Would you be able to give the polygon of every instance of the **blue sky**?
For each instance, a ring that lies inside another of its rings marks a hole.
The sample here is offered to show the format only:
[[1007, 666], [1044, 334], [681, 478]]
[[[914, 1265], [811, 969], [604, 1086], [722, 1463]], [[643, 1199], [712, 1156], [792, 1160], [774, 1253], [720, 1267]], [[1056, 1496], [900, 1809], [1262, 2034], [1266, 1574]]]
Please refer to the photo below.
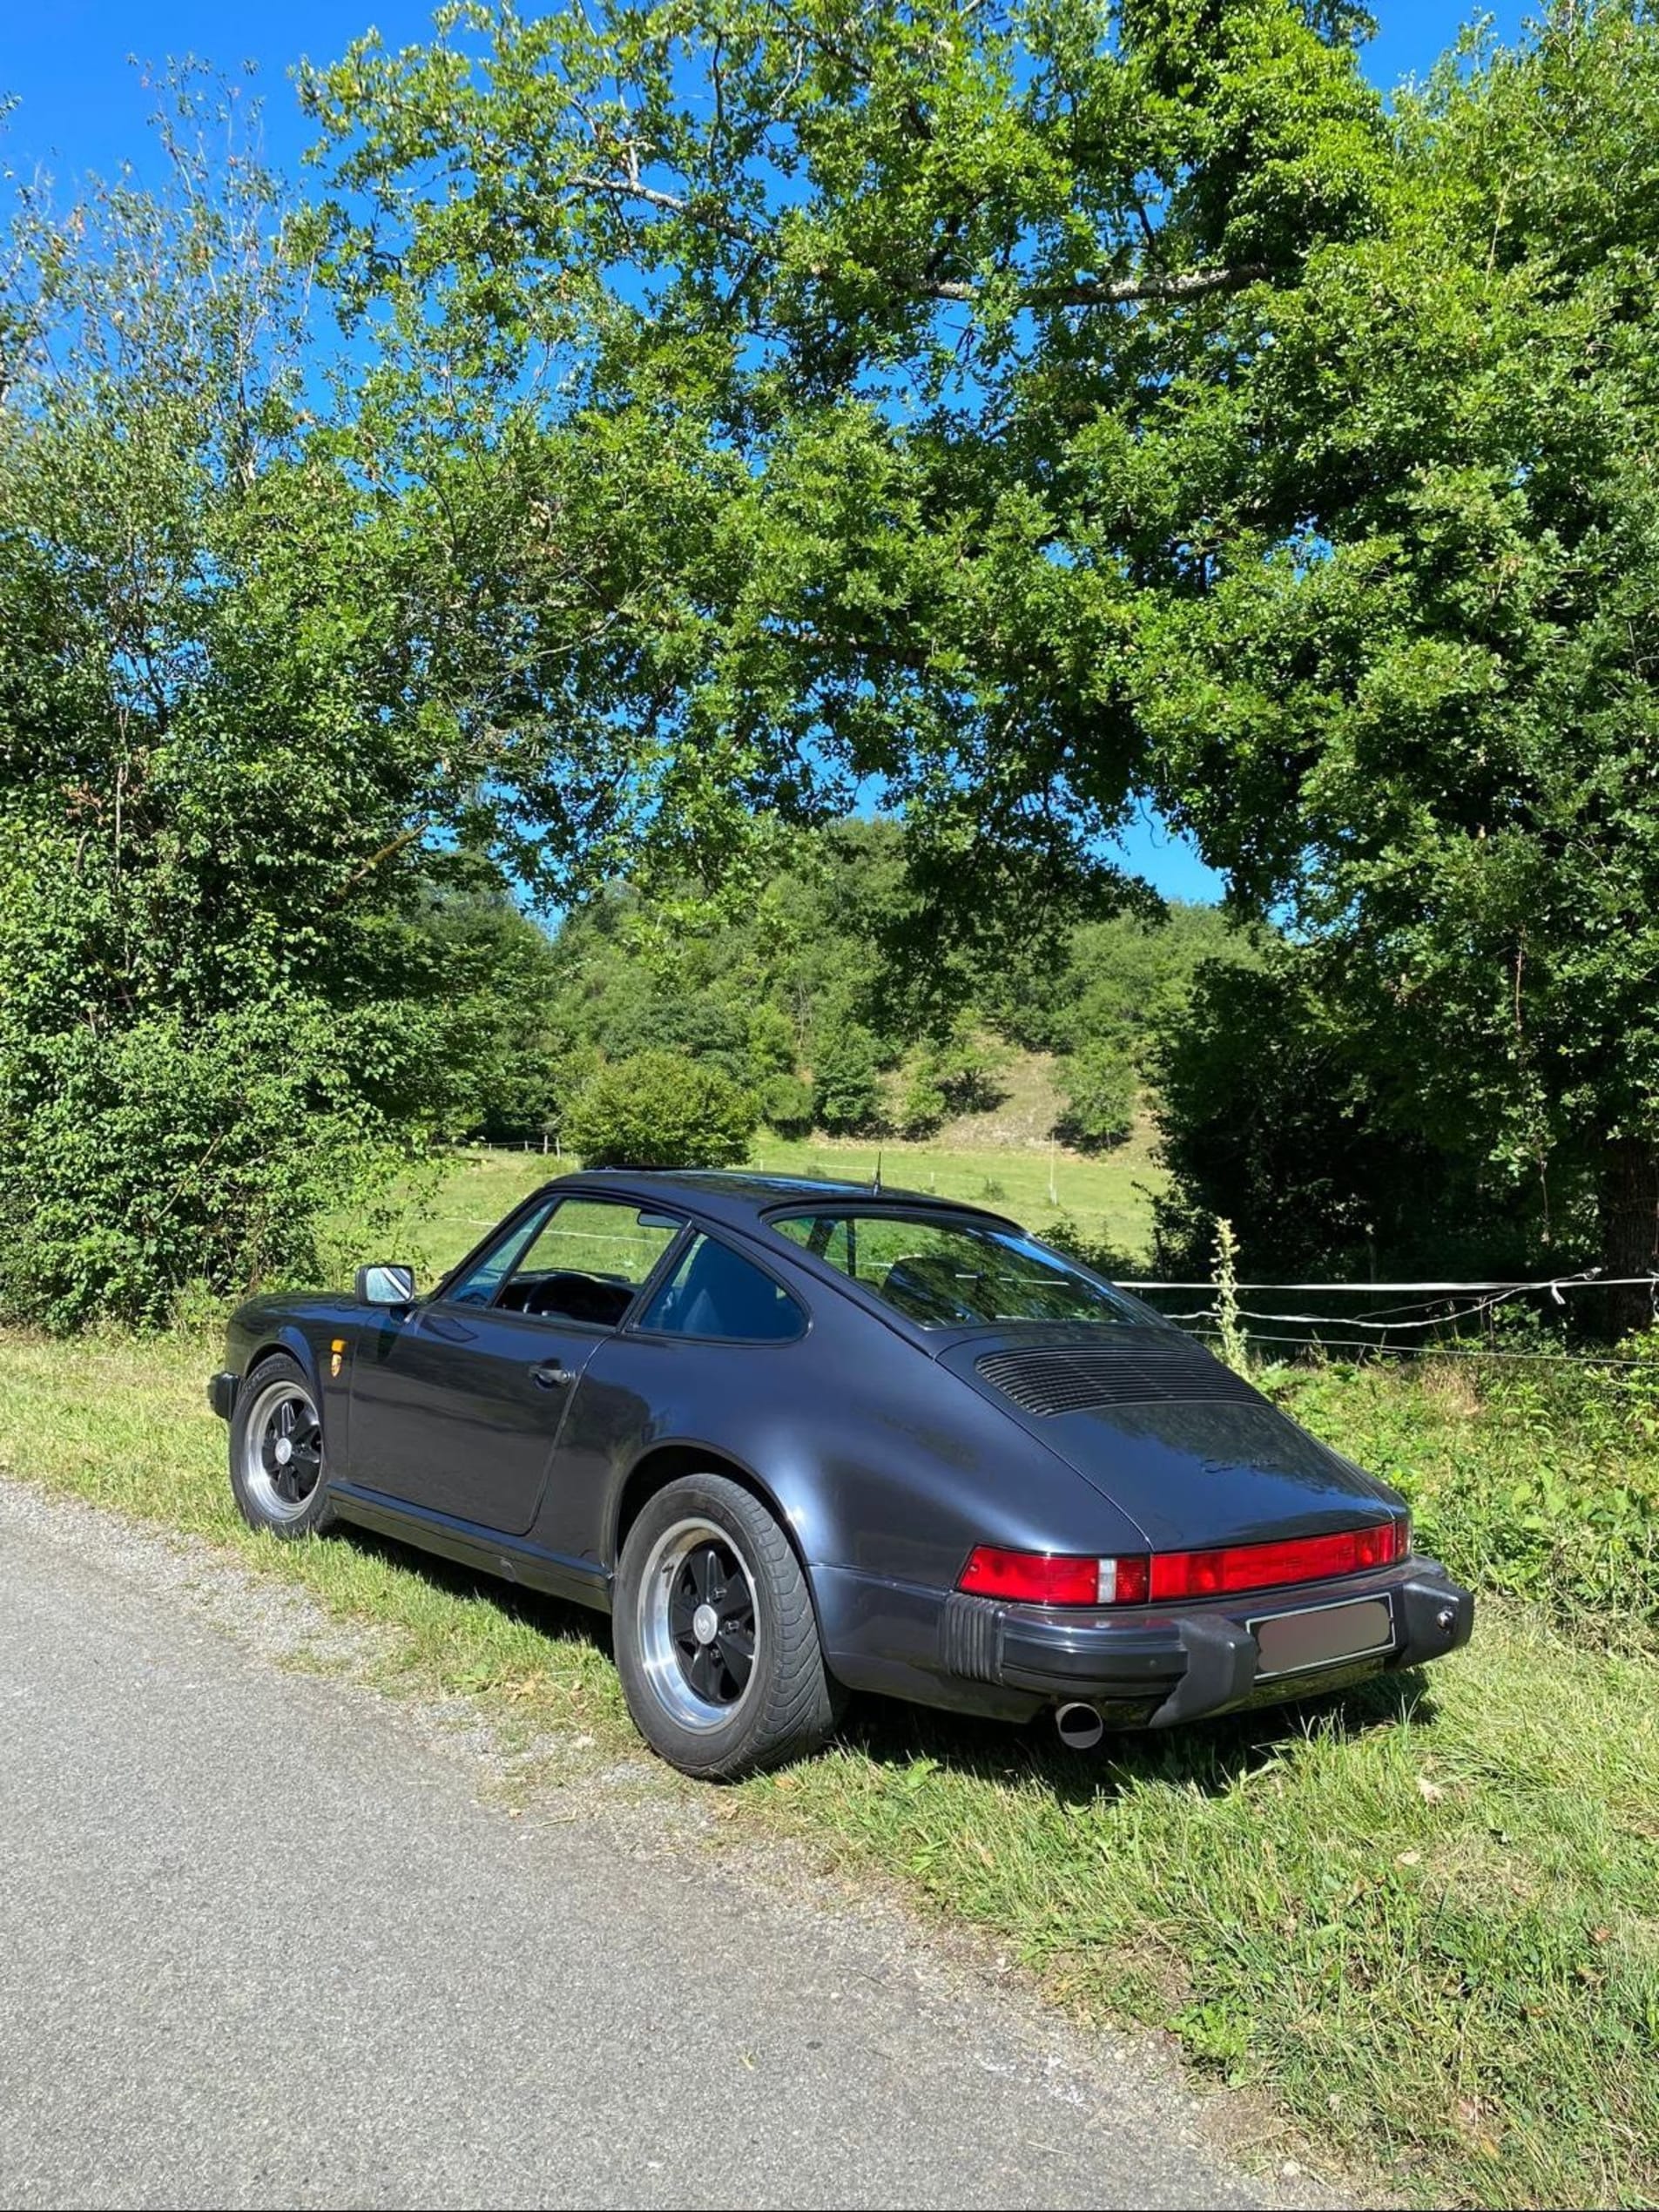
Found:
[[[267, 156], [276, 166], [296, 169], [308, 136], [293, 100], [287, 73], [298, 58], [329, 61], [372, 24], [389, 47], [416, 43], [429, 28], [432, 0], [248, 0], [231, 9], [219, 0], [0, 0], [0, 92], [21, 99], [0, 153], [15, 170], [47, 169], [64, 180], [89, 170], [110, 173], [126, 158], [142, 171], [152, 102], [128, 57], [155, 63], [193, 54], [230, 72], [249, 60], [259, 64], [252, 86], [264, 97]], [[1427, 70], [1474, 9], [1429, 0], [1370, 0], [1381, 26], [1366, 57], [1369, 72], [1385, 88]], [[1222, 887], [1188, 846], [1156, 824], [1143, 824], [1125, 834], [1126, 859], [1170, 897], [1213, 898]], [[1514, 36], [1523, 17], [1514, 0], [1504, 0], [1492, 11], [1500, 36]]]

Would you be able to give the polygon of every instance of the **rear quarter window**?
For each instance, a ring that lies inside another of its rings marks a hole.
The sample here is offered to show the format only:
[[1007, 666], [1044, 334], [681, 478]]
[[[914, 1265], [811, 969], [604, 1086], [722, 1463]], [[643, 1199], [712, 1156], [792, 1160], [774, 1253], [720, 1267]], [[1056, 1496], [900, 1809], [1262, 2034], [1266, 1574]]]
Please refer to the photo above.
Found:
[[637, 1325], [641, 1331], [725, 1341], [782, 1342], [798, 1338], [805, 1332], [807, 1318], [799, 1303], [763, 1270], [706, 1236], [699, 1235], [647, 1306]]

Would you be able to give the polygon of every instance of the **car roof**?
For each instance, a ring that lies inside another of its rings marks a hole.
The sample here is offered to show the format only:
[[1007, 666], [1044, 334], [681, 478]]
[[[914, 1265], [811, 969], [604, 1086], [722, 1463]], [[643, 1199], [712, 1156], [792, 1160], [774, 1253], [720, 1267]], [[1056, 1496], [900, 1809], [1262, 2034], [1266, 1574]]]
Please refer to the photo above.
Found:
[[557, 1180], [556, 1189], [623, 1192], [669, 1204], [678, 1202], [711, 1218], [741, 1225], [798, 1201], [805, 1211], [817, 1205], [840, 1209], [854, 1201], [873, 1206], [892, 1205], [954, 1215], [971, 1215], [1007, 1227], [1007, 1218], [963, 1201], [860, 1181], [770, 1174], [757, 1170], [666, 1170], [640, 1168], [580, 1170]]

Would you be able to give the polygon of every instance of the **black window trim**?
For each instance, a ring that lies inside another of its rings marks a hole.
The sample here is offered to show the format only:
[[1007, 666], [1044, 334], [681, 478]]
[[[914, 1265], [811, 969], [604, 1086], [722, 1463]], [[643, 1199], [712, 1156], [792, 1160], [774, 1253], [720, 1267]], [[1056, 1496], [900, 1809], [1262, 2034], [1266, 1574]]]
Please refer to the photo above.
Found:
[[[779, 1350], [801, 1343], [811, 1332], [814, 1322], [811, 1307], [795, 1287], [786, 1281], [747, 1244], [740, 1244], [707, 1224], [692, 1217], [687, 1224], [691, 1244], [700, 1238], [718, 1246], [770, 1280], [802, 1317], [802, 1326], [787, 1338], [762, 1338], [698, 1334], [681, 1330], [646, 1329], [638, 1318], [660, 1285], [654, 1278], [664, 1273], [660, 1265], [651, 1283], [642, 1287], [641, 1300], [617, 1326], [632, 1337], [648, 1341], [731, 1345], [756, 1350]], [[675, 1269], [690, 1244], [679, 1238], [664, 1260], [672, 1259]]]

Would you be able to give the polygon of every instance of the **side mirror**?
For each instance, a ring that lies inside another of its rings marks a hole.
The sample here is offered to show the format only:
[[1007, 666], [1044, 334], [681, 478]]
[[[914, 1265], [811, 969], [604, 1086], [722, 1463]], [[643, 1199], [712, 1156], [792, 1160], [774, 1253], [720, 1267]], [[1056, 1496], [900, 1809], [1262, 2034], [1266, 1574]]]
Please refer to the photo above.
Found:
[[375, 1306], [393, 1307], [408, 1305], [415, 1296], [415, 1274], [412, 1266], [393, 1264], [379, 1264], [358, 1268], [354, 1279], [354, 1295], [359, 1301]]

